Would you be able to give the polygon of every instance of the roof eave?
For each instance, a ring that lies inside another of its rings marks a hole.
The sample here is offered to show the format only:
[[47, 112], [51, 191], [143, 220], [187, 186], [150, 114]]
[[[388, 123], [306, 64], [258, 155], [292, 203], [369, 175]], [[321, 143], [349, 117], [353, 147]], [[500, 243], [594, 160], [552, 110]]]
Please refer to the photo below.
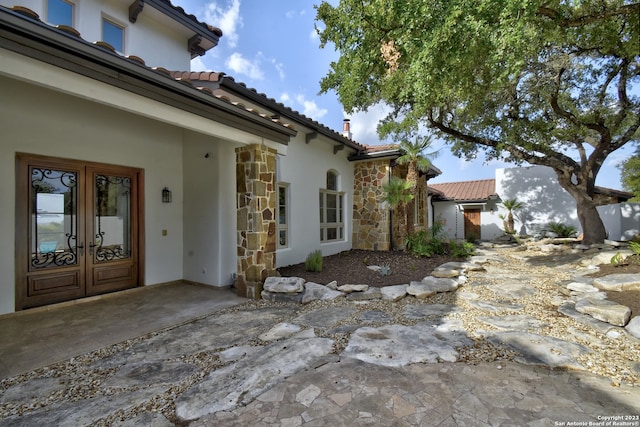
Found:
[[210, 95], [160, 72], [96, 46], [82, 39], [74, 37], [62, 31], [36, 20], [17, 13], [5, 7], [0, 7], [0, 47], [94, 79], [189, 112], [259, 136], [266, 137], [285, 145], [297, 132], [280, 124]]
[[237, 82], [231, 77], [223, 75], [219, 83], [220, 87], [235, 93], [241, 98], [245, 98], [265, 108], [273, 111], [274, 113], [307, 127], [329, 138], [341, 143], [357, 152], [363, 150], [364, 146], [343, 136], [339, 133], [313, 120], [270, 98]]

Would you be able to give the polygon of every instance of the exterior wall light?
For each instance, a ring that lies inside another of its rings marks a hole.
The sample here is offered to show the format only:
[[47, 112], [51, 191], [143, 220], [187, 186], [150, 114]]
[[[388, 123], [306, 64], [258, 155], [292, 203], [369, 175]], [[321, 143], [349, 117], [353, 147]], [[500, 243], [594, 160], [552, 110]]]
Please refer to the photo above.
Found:
[[171, 203], [172, 201], [172, 194], [170, 190], [166, 187], [162, 190], [162, 202], [165, 203]]

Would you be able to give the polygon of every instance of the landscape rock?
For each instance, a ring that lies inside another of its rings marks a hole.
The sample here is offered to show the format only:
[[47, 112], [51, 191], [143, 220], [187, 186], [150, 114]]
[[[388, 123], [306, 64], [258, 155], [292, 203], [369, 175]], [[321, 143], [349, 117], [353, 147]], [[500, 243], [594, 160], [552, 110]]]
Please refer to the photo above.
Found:
[[418, 299], [425, 299], [436, 294], [436, 291], [430, 286], [422, 282], [412, 281], [406, 289], [406, 293], [415, 297]]
[[407, 290], [408, 286], [406, 283], [401, 285], [389, 286], [382, 287], [380, 290], [383, 300], [391, 301], [396, 302], [403, 298], [407, 295]]
[[248, 404], [265, 391], [284, 379], [310, 366], [331, 352], [333, 345], [333, 340], [322, 338], [310, 339], [289, 339], [273, 343], [261, 349], [249, 360], [243, 359], [237, 362], [214, 371], [203, 380], [190, 388], [176, 399], [176, 415], [182, 421], [194, 420], [207, 414], [221, 411], [232, 410], [239, 406]]
[[584, 283], [580, 282], [572, 282], [567, 285], [567, 289], [577, 292], [582, 293], [590, 293], [599, 292], [599, 289], [589, 284]]
[[338, 286], [338, 282], [334, 280], [327, 284], [326, 287], [333, 290], [337, 290]]
[[425, 284], [438, 293], [455, 291], [458, 288], [459, 284], [457, 281], [449, 278], [438, 278], [431, 276], [426, 276], [421, 282]]
[[301, 327], [297, 325], [289, 323], [279, 323], [265, 333], [260, 335], [259, 339], [266, 342], [278, 340], [279, 339], [288, 337], [300, 331]]
[[300, 293], [304, 291], [304, 285], [305, 281], [303, 278], [295, 277], [266, 277], [263, 287], [263, 290], [273, 293]]
[[495, 284], [489, 288], [492, 292], [498, 296], [512, 300], [516, 300], [524, 298], [535, 294], [537, 290], [529, 283], [525, 282], [521, 283], [507, 282], [502, 282]]
[[353, 315], [357, 311], [353, 308], [337, 307], [325, 307], [301, 315], [296, 317], [291, 321], [294, 323], [309, 327], [328, 328], [332, 327]]
[[340, 297], [344, 297], [346, 295], [343, 293], [332, 289], [327, 286], [322, 285], [312, 282], [306, 282], [304, 286], [305, 290], [301, 300], [302, 304], [307, 304], [313, 301], [320, 300], [333, 300]]
[[371, 287], [361, 292], [353, 292], [347, 294], [347, 299], [351, 301], [357, 301], [376, 300], [382, 298], [382, 294], [379, 288]]
[[593, 285], [601, 290], [610, 291], [640, 290], [640, 275], [634, 274], [613, 274], [594, 279]]
[[523, 331], [538, 330], [546, 326], [548, 324], [531, 316], [525, 315], [507, 315], [503, 316], [479, 316], [478, 319], [479, 320], [502, 330], [518, 330]]
[[495, 301], [490, 302], [488, 301], [482, 301], [472, 300], [467, 303], [479, 309], [484, 311], [497, 312], [502, 312], [507, 311], [516, 312], [522, 310], [523, 306], [519, 304], [511, 304], [503, 302]]
[[369, 285], [365, 284], [346, 284], [344, 285], [338, 286], [338, 290], [345, 293], [360, 292], [366, 291], [369, 287]]
[[434, 277], [439, 278], [452, 278], [457, 277], [461, 274], [461, 270], [442, 268], [443, 267], [439, 267], [432, 271], [431, 275]]
[[575, 308], [575, 301], [566, 301], [558, 307], [558, 311], [564, 315], [568, 316], [589, 327], [603, 334], [607, 334], [608, 332], [616, 327], [608, 323], [603, 322], [596, 319], [589, 315], [578, 312]]
[[557, 368], [584, 369], [584, 368], [577, 360], [578, 357], [589, 352], [586, 347], [559, 339], [541, 335], [518, 331], [507, 331], [507, 332], [488, 333], [489, 341], [498, 345], [503, 344], [511, 347], [524, 356], [515, 359], [521, 363], [538, 365], [542, 364], [550, 367]]
[[455, 362], [458, 355], [456, 348], [471, 344], [471, 340], [463, 333], [445, 333], [438, 331], [430, 323], [419, 323], [413, 326], [390, 325], [377, 328], [369, 327], [361, 327], [352, 334], [347, 347], [343, 352], [343, 356], [354, 358], [372, 364], [393, 367], [405, 366], [414, 363], [436, 363], [440, 361]]
[[612, 301], [588, 297], [576, 301], [575, 308], [576, 310], [581, 313], [590, 315], [596, 319], [617, 326], [625, 326], [629, 321], [631, 313], [630, 308]]
[[261, 293], [261, 298], [268, 301], [275, 302], [283, 302], [302, 303], [303, 296], [303, 292], [297, 293], [289, 293], [271, 292], [264, 290]]
[[636, 338], [640, 339], [640, 316], [634, 316], [629, 322], [626, 326], [625, 329], [628, 333]]
[[454, 305], [446, 304], [411, 304], [404, 307], [401, 312], [404, 317], [411, 320], [419, 320], [434, 316], [443, 317], [449, 314], [462, 312], [460, 308]]

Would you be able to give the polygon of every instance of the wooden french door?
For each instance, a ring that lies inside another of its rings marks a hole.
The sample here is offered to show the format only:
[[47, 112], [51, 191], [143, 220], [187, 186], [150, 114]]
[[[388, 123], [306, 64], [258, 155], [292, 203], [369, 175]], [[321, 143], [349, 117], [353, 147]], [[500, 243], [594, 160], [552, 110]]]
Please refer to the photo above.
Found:
[[142, 190], [143, 178], [141, 169], [22, 154], [18, 154], [16, 164], [16, 310], [136, 287], [142, 283], [140, 265], [142, 234]]
[[481, 223], [480, 219], [481, 211], [478, 209], [464, 209], [464, 234], [465, 238], [467, 238], [474, 236], [476, 240], [481, 238]]

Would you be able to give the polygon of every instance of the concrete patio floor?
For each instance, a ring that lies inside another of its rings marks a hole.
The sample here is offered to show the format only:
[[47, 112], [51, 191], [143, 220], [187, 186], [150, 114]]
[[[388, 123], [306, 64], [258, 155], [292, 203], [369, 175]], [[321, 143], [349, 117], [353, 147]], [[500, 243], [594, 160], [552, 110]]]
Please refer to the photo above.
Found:
[[239, 297], [229, 289], [225, 289], [192, 285], [183, 283], [142, 287], [126, 291], [89, 298], [0, 316], [0, 379], [11, 377], [98, 349], [175, 325], [181, 324], [225, 308], [245, 302], [245, 298]]

